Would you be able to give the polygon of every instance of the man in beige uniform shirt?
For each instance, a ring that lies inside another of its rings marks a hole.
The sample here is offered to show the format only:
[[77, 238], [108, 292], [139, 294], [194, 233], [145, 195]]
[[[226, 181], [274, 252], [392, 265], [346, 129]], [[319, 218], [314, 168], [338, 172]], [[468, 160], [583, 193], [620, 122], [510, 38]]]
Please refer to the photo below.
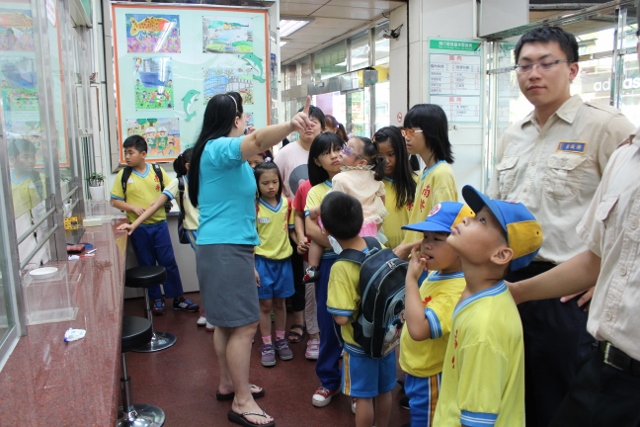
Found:
[[[611, 107], [583, 102], [579, 96], [570, 96], [570, 84], [578, 72], [578, 45], [573, 35], [555, 27], [540, 27], [522, 36], [515, 48], [516, 70], [521, 91], [534, 107], [533, 112], [505, 131], [498, 144], [496, 169], [493, 174], [489, 194], [493, 198], [521, 201], [542, 224], [545, 239], [535, 262], [506, 279], [513, 282], [533, 277], [564, 262], [586, 248], [574, 231], [592, 199], [608, 160], [617, 145], [631, 133], [634, 127], [619, 111]], [[575, 376], [580, 360], [589, 353], [593, 339], [586, 331], [588, 294], [578, 299], [567, 298], [530, 302], [519, 305], [524, 329], [525, 355], [526, 414], [528, 427], [547, 427]]]

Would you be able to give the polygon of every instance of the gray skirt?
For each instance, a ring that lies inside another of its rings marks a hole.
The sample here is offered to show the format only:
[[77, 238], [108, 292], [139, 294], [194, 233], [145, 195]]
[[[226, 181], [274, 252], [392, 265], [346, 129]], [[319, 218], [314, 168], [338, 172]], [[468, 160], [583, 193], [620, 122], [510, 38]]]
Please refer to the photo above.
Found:
[[250, 324], [258, 321], [260, 315], [258, 293], [254, 272], [254, 258], [253, 254], [254, 246], [233, 244], [217, 244], [213, 245], [197, 245], [196, 250], [196, 266], [201, 294], [202, 304], [206, 314], [207, 321], [215, 326], [228, 327], [238, 327]]

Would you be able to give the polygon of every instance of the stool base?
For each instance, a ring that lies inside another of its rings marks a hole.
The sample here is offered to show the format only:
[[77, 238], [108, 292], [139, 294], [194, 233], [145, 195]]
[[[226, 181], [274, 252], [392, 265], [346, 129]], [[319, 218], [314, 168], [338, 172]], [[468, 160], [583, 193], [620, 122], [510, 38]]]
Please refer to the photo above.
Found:
[[178, 337], [170, 333], [162, 332], [154, 332], [153, 337], [149, 344], [132, 350], [134, 352], [148, 353], [153, 352], [160, 351], [170, 347], [174, 345]]
[[159, 408], [153, 405], [143, 404], [137, 404], [130, 406], [128, 412], [124, 412], [123, 408], [120, 408], [120, 416], [117, 422], [117, 427], [160, 427], [164, 424], [165, 418], [164, 412]]

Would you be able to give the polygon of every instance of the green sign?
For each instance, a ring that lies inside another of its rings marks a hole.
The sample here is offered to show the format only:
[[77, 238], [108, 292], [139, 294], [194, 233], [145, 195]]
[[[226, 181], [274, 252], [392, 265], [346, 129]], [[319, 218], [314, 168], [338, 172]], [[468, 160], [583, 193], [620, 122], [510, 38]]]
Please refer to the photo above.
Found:
[[429, 45], [430, 49], [444, 50], [451, 51], [460, 51], [475, 52], [479, 50], [480, 46], [480, 42], [465, 40], [434, 39], [430, 39], [430, 43]]

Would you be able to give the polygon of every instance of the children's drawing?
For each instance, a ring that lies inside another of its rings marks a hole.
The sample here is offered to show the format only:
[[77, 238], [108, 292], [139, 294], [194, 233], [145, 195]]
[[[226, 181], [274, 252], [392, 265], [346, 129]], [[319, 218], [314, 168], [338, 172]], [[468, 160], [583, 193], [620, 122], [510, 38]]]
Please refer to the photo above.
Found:
[[253, 88], [253, 83], [248, 74], [252, 70], [249, 68], [230, 68], [212, 67], [203, 70], [204, 76], [203, 101], [205, 105], [211, 97], [217, 94], [233, 91], [240, 93], [243, 99], [243, 105], [250, 105], [254, 103]]
[[224, 21], [203, 17], [203, 52], [222, 53], [248, 53], [253, 52], [253, 32], [250, 24], [251, 20], [237, 19], [233, 19], [233, 21]]
[[189, 121], [195, 116], [196, 112], [192, 111], [194, 103], [197, 99], [197, 96], [201, 93], [191, 88], [185, 95], [182, 99], [183, 103], [184, 112], [186, 115], [185, 121]]
[[248, 65], [254, 70], [253, 79], [261, 83], [265, 82], [263, 75], [263, 70], [262, 59], [258, 57], [252, 53], [248, 53], [239, 57]]
[[[34, 59], [29, 57], [5, 57], [0, 58], [0, 88], [7, 131], [9, 138], [28, 138], [40, 124], [39, 103]], [[40, 135], [38, 131], [38, 140]]]
[[132, 59], [134, 60], [134, 96], [136, 109], [172, 109], [174, 104], [174, 96], [172, 78], [172, 69], [171, 58], [165, 57], [141, 58], [137, 57]]
[[180, 15], [141, 14], [126, 14], [126, 23], [127, 51], [137, 53], [181, 53], [180, 27]]
[[0, 9], [0, 51], [11, 51], [34, 52], [34, 47], [33, 23], [30, 11], [24, 10]]
[[4, 89], [36, 89], [37, 78], [34, 59], [31, 57], [14, 57], [4, 56], [0, 58], [0, 86]]
[[142, 118], [140, 119], [129, 119], [126, 121], [127, 127], [127, 137], [133, 135], [140, 135], [144, 137], [148, 146], [147, 159], [166, 159], [175, 158], [181, 152], [180, 147], [180, 141], [179, 118]]
[[255, 131], [255, 129], [253, 113], [245, 111], [244, 114], [244, 118], [245, 124], [246, 134], [249, 134]]

